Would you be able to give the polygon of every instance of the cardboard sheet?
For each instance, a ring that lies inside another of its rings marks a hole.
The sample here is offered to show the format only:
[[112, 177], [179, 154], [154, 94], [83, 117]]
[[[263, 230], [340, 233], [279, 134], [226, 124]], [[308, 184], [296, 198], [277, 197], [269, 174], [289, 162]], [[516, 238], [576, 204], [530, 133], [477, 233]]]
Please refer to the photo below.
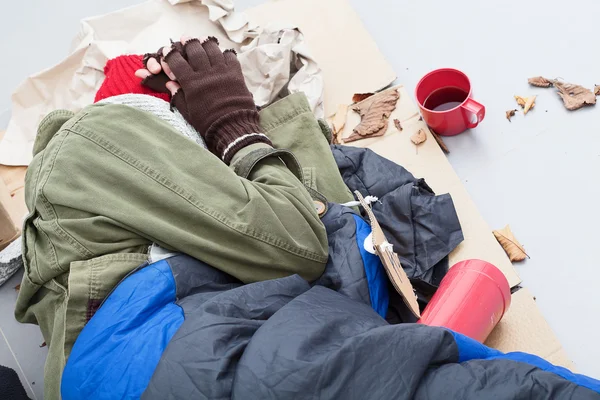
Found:
[[573, 371], [574, 365], [567, 355], [537, 306], [533, 296], [526, 288], [521, 288], [512, 295], [511, 306], [506, 314], [488, 338], [485, 344], [504, 352], [519, 351], [531, 353], [539, 356], [554, 364], [562, 366]]
[[[359, 147], [367, 147], [381, 155], [403, 166], [417, 177], [424, 178], [436, 193], [451, 193], [461, 225], [465, 239], [449, 256], [450, 265], [466, 259], [478, 258], [490, 262], [503, 271], [511, 287], [518, 285], [521, 281], [505, 253], [494, 237], [491, 230], [479, 212], [444, 154], [432, 136], [424, 122], [419, 120], [419, 114], [410, 94], [402, 85], [387, 90], [398, 89], [400, 96], [396, 108], [391, 115], [386, 134], [380, 137], [361, 140], [347, 144]], [[346, 124], [342, 133], [342, 138], [350, 136], [352, 130], [360, 121], [360, 116], [350, 109], [347, 114]], [[428, 139], [417, 147], [410, 141], [410, 137], [420, 129], [425, 129]], [[394, 118], [400, 119], [403, 129], [402, 133], [398, 131], [392, 122]], [[347, 103], [351, 101], [351, 95], [345, 99]]]
[[6, 205], [10, 206], [12, 203], [11, 195], [3, 180], [0, 177], [0, 251], [5, 247], [19, 235], [19, 232], [13, 221], [9, 211], [9, 208], [4, 206]]
[[27, 168], [23, 166], [6, 166], [0, 165], [0, 177], [5, 185], [7, 190], [11, 197], [11, 205], [8, 209], [8, 212], [16, 226], [20, 229], [20, 226], [27, 212], [27, 209], [25, 205], [24, 190], [24, 180]]
[[[25, 204], [24, 193], [24, 179], [27, 168], [22, 166], [6, 166], [0, 165], [0, 251], [19, 236], [21, 231], [21, 222], [27, 211]], [[5, 132], [0, 132], [0, 140]]]
[[417, 296], [411, 283], [400, 262], [398, 255], [393, 251], [393, 247], [387, 240], [383, 231], [371, 209], [370, 203], [367, 203], [359, 191], [355, 191], [354, 193], [367, 215], [371, 225], [372, 233], [371, 237], [373, 247], [385, 269], [387, 274], [395, 289], [400, 295], [406, 305], [417, 319], [421, 317]]

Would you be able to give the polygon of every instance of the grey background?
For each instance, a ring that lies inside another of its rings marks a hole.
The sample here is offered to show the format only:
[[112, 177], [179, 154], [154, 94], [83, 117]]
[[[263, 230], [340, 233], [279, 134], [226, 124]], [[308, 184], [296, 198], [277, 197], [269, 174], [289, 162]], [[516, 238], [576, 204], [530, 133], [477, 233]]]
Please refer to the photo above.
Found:
[[[449, 66], [463, 70], [471, 78], [476, 99], [487, 106], [487, 119], [476, 129], [445, 140], [451, 151], [449, 159], [491, 228], [500, 228], [509, 222], [517, 238], [525, 245], [531, 260], [515, 265], [526, 286], [532, 291], [542, 312], [580, 372], [600, 379], [600, 347], [598, 340], [600, 301], [597, 230], [600, 224], [598, 175], [600, 171], [600, 109], [592, 107], [569, 113], [552, 89], [530, 88], [526, 79], [532, 76], [561, 77], [570, 82], [590, 87], [600, 82], [600, 71], [597, 66], [597, 17], [600, 13], [600, 2], [592, 0], [573, 0], [555, 5], [539, 0], [524, 2], [481, 2], [474, 0], [435, 1], [431, 0], [385, 0], [371, 1], [349, 0], [397, 74], [398, 80], [412, 92], [420, 77], [432, 69]], [[4, 16], [0, 29], [0, 40], [5, 54], [0, 83], [0, 129], [5, 128], [10, 116], [10, 94], [26, 76], [53, 65], [65, 57], [82, 18], [108, 12], [141, 2], [136, 0], [35, 1], [12, 1], [1, 2], [0, 14]], [[13, 288], [20, 280], [20, 273], [0, 288], [0, 363], [17, 369], [31, 396], [42, 398], [43, 363], [47, 348], [39, 348], [43, 340], [37, 327], [17, 324], [12, 314], [16, 293]], [[516, 106], [512, 95], [527, 95], [538, 94], [536, 108], [525, 117], [518, 115], [509, 124], [503, 112]], [[258, 4], [262, 0], [237, 0], [238, 10]]]

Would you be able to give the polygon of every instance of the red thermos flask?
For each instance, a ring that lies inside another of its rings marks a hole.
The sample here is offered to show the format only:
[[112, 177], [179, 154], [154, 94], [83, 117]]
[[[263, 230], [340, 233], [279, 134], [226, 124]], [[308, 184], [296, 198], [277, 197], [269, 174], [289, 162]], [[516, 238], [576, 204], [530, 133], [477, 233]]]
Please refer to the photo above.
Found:
[[511, 300], [510, 287], [503, 273], [492, 264], [481, 260], [473, 259], [460, 262], [451, 267], [434, 295], [422, 314], [421, 319], [417, 322], [432, 326], [441, 326], [463, 334], [483, 343], [509, 307]]

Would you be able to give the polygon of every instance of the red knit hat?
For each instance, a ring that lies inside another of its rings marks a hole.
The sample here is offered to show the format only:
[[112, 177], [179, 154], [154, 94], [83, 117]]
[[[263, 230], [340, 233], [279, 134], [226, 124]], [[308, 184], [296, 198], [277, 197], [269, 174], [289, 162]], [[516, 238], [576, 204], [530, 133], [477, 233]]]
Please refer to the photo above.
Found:
[[104, 69], [105, 79], [96, 94], [94, 102], [97, 102], [106, 98], [122, 94], [141, 94], [150, 95], [164, 100], [170, 102], [170, 94], [157, 92], [141, 84], [141, 79], [134, 75], [136, 70], [143, 68], [143, 55], [122, 55], [107, 61]]

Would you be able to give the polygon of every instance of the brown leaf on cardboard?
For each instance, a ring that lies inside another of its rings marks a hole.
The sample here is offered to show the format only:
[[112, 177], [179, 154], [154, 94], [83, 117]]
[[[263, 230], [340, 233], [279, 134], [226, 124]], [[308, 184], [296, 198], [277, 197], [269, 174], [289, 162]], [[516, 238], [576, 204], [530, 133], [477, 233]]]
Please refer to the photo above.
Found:
[[393, 121], [395, 126], [398, 131], [402, 131], [403, 129], [401, 125], [401, 123], [398, 119], [394, 119]]
[[426, 141], [427, 137], [425, 132], [424, 129], [421, 128], [414, 134], [410, 137], [410, 140], [416, 145], [418, 145]]
[[514, 109], [506, 111], [506, 117], [509, 122], [511, 122], [511, 117], [513, 117], [518, 110], [517, 109]]
[[600, 85], [595, 85], [594, 89], [594, 93], [596, 96], [600, 95]]
[[444, 153], [448, 154], [450, 152], [445, 143], [440, 136], [431, 129], [430, 130], [430, 131], [432, 135]]
[[352, 106], [352, 110], [358, 113], [361, 117], [360, 123], [353, 129], [352, 134], [343, 141], [347, 143], [369, 137], [374, 137], [383, 136], [386, 132], [390, 116], [392, 112], [396, 107], [399, 95], [397, 90], [385, 91], [373, 96], [362, 102]]
[[521, 261], [529, 257], [526, 253], [523, 247], [517, 240], [513, 234], [511, 230], [509, 224], [502, 229], [492, 231], [495, 237], [503, 248], [507, 254], [511, 262], [516, 261]]
[[544, 87], [546, 88], [552, 86], [554, 82], [553, 80], [550, 80], [541, 76], [536, 76], [538, 77], [533, 77], [528, 79], [528, 83], [531, 85], [539, 87]]
[[526, 97], [518, 96], [515, 95], [514, 97], [517, 102], [517, 104], [523, 108], [525, 106], [527, 99]]
[[359, 135], [358, 133], [353, 133], [348, 137], [343, 139], [343, 143], [348, 143], [363, 139], [378, 137], [384, 136], [386, 132], [386, 129], [382, 129], [377, 132], [366, 136]]
[[374, 95], [374, 93], [355, 93], [352, 98], [352, 102], [355, 103], [361, 102], [362, 101]]
[[571, 111], [576, 110], [586, 105], [592, 105], [596, 103], [596, 96], [592, 91], [579, 85], [560, 82], [555, 82], [554, 85], [558, 90], [558, 94], [562, 99], [565, 107]]
[[524, 108], [524, 115], [526, 115], [529, 111], [529, 110], [535, 106], [535, 100], [537, 96], [532, 96], [527, 98]]
[[348, 106], [344, 104], [339, 104], [336, 113], [333, 118], [332, 123], [332, 134], [333, 132], [332, 143], [335, 144], [341, 144], [340, 137], [346, 122], [347, 112]]

